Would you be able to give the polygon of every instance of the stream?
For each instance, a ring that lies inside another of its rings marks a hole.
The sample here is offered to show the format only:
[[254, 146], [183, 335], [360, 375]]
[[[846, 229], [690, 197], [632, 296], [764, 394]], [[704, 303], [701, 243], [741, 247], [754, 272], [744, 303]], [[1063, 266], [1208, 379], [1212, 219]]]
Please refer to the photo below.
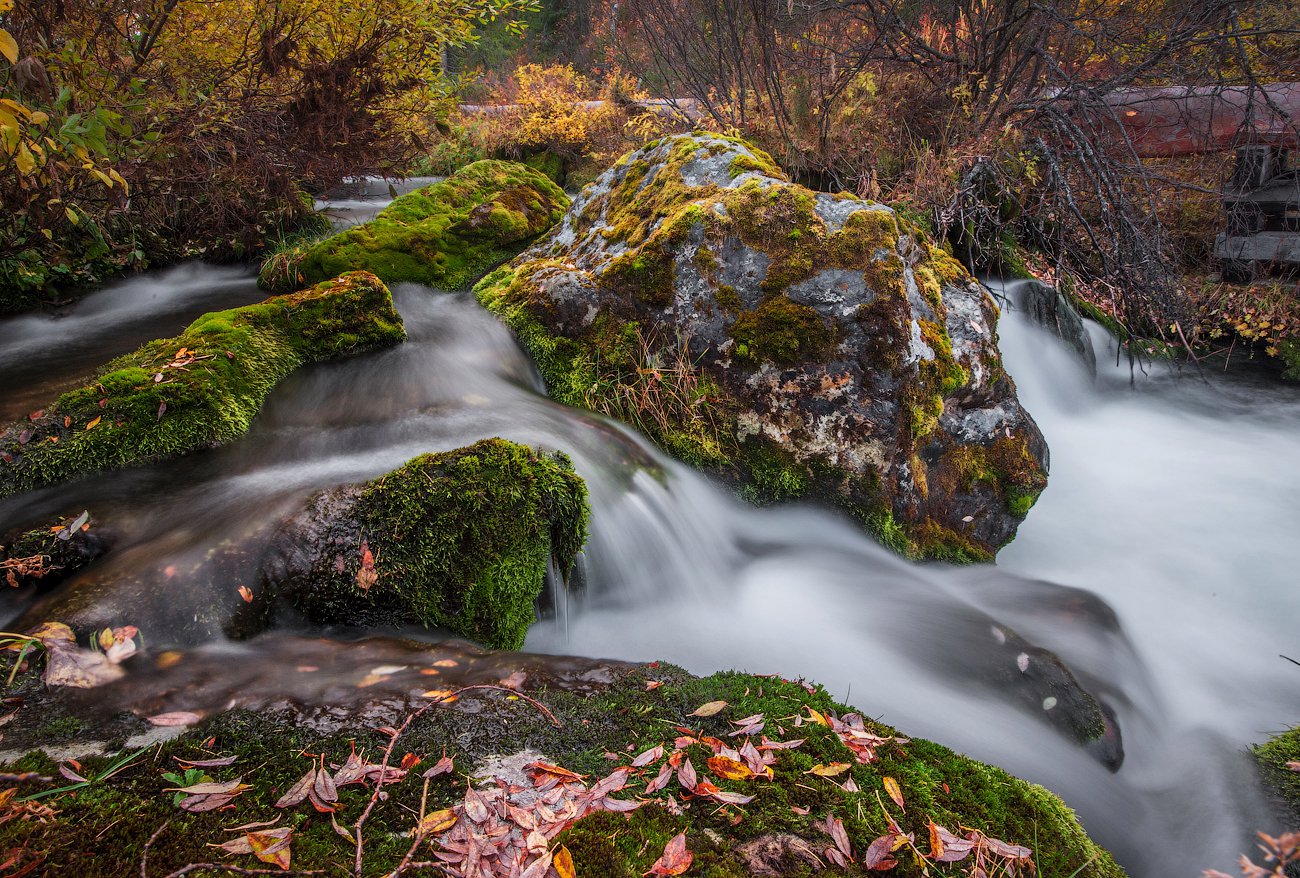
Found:
[[[52, 592], [0, 594], [5, 629], [46, 618], [140, 627], [150, 645], [213, 643], [223, 635], [203, 614], [214, 598], [138, 572], [193, 566], [226, 540], [241, 540], [323, 487], [372, 478], [423, 452], [453, 449], [492, 435], [568, 453], [591, 491], [592, 529], [577, 587], [556, 588], [526, 644], [530, 653], [671, 661], [700, 674], [728, 668], [810, 679], [882, 721], [996, 764], [1059, 793], [1135, 878], [1193, 876], [1210, 867], [1228, 870], [1255, 830], [1282, 829], [1244, 748], [1296, 721], [1300, 670], [1278, 654], [1297, 656], [1294, 540], [1300, 503], [1300, 392], [1249, 374], [1201, 374], [1157, 364], [1132, 374], [1101, 329], [1089, 324], [1099, 363], [1095, 380], [1075, 354], [1008, 303], [998, 327], [1005, 364], [1052, 449], [1050, 485], [995, 566], [964, 568], [910, 564], [875, 544], [837, 514], [800, 504], [758, 510], [660, 452], [628, 427], [548, 401], [535, 370], [508, 331], [469, 297], [400, 284], [393, 291], [411, 340], [395, 349], [301, 370], [276, 387], [248, 436], [222, 449], [0, 500], [0, 532], [49, 516], [90, 509], [116, 539], [115, 551]], [[200, 313], [263, 299], [246, 269], [189, 264], [116, 282], [58, 317], [22, 316], [0, 322], [0, 408], [6, 420], [20, 417], [114, 356], [179, 329]], [[1124, 765], [1111, 771], [1045, 722], [1041, 710], [969, 671], [1003, 627], [1060, 656], [1115, 712], [1124, 740]], [[242, 678], [293, 697], [294, 681], [275, 660], [274, 635], [221, 647]], [[340, 223], [361, 221], [389, 199], [387, 183], [363, 185], [331, 207]], [[402, 632], [434, 640], [437, 632]]]

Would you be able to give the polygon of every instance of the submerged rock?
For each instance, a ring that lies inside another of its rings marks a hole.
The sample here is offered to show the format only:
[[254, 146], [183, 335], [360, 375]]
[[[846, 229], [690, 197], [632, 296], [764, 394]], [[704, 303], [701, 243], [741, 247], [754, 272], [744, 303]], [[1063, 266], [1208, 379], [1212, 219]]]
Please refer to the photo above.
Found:
[[54, 519], [45, 526], [11, 534], [0, 546], [0, 576], [8, 586], [15, 588], [35, 584], [47, 587], [57, 584], [105, 554], [110, 548], [110, 541], [87, 513]]
[[228, 443], [246, 432], [270, 390], [284, 377], [306, 364], [338, 358], [403, 341], [406, 334], [387, 287], [370, 273], [354, 272], [293, 294], [271, 298], [257, 304], [203, 315], [174, 338], [156, 340], [108, 364], [89, 383], [65, 393], [42, 410], [0, 432], [0, 497], [103, 470], [136, 464]]
[[607, 413], [642, 428], [670, 453], [736, 483], [755, 502], [815, 497], [844, 507], [886, 544], [912, 557], [987, 561], [1011, 538], [1046, 482], [1047, 447], [1036, 425], [1020, 405], [996, 350], [996, 305], [961, 266], [888, 208], [848, 196], [817, 193], [789, 182], [768, 156], [734, 139], [699, 134], [666, 139], [626, 156], [583, 191], [553, 234], [477, 284], [478, 300], [509, 322], [534, 357], [554, 399]]
[[1082, 358], [1089, 370], [1095, 375], [1096, 369], [1096, 355], [1082, 317], [1069, 301], [1054, 287], [1037, 280], [1031, 280], [1012, 284], [1009, 293], [1014, 297], [1016, 304], [1030, 316], [1033, 321], [1057, 335]]
[[261, 565], [263, 584], [314, 622], [362, 626], [414, 624], [443, 627], [492, 648], [521, 648], [552, 559], [562, 575], [567, 575], [586, 539], [588, 514], [586, 486], [563, 454], [545, 455], [500, 439], [488, 439], [462, 449], [417, 457], [401, 468], [364, 485], [322, 491], [278, 530]]
[[534, 238], [553, 227], [570, 203], [567, 195], [542, 172], [522, 164], [485, 159], [467, 166], [445, 180], [399, 197], [372, 220], [306, 247], [297, 268], [298, 276], [308, 284], [351, 270], [369, 270], [387, 283], [410, 281], [447, 289], [462, 288], [491, 267], [515, 255]]

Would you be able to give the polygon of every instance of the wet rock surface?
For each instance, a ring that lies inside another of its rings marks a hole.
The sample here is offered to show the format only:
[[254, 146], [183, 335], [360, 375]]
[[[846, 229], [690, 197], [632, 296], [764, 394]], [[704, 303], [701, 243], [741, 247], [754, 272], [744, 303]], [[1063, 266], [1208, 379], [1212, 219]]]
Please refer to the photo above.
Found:
[[739, 141], [694, 134], [663, 140], [625, 157], [580, 194], [556, 231], [475, 287], [479, 301], [509, 322], [539, 365], [553, 398], [610, 414], [638, 426], [674, 455], [723, 477], [759, 503], [806, 497], [840, 505], [889, 546], [909, 556], [963, 561], [988, 560], [1007, 542], [1046, 483], [1047, 446], [1000, 364], [995, 335], [997, 307], [959, 265], [886, 207], [843, 195], [816, 193], [787, 181], [769, 157]]

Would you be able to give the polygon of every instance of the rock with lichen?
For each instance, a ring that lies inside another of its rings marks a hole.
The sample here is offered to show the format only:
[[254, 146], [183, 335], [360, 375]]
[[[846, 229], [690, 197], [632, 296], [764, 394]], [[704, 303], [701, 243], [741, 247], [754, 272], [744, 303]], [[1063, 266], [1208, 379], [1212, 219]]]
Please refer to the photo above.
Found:
[[272, 387], [301, 366], [400, 343], [406, 334], [387, 287], [370, 273], [353, 272], [293, 294], [269, 298], [261, 303], [203, 315], [176, 337], [156, 340], [106, 365], [85, 385], [68, 391], [25, 420], [0, 431], [0, 497], [104, 470], [134, 465], [225, 444], [246, 433]]
[[261, 564], [262, 594], [274, 594], [315, 623], [361, 626], [415, 624], [442, 627], [492, 648], [519, 649], [523, 644], [550, 562], [566, 576], [586, 539], [588, 512], [586, 486], [563, 454], [543, 454], [501, 439], [488, 439], [458, 450], [416, 457], [401, 468], [364, 485], [339, 487], [318, 493], [277, 531]]
[[554, 399], [608, 413], [640, 427], [672, 454], [727, 479], [758, 503], [809, 497], [841, 506], [889, 546], [909, 556], [965, 561], [990, 559], [1013, 535], [1046, 483], [1047, 447], [1001, 364], [996, 344], [997, 306], [959, 264], [887, 207], [852, 197], [814, 192], [790, 182], [768, 156], [736, 139], [697, 134], [664, 139], [626, 156], [582, 192], [553, 233], [476, 285], [476, 297], [513, 327], [536, 361]]
[[[305, 247], [297, 258], [296, 272], [299, 283], [314, 283], [349, 270], [366, 270], [388, 283], [407, 281], [448, 289], [462, 288], [488, 269], [513, 256], [556, 223], [569, 205], [569, 198], [545, 173], [523, 164], [484, 159], [467, 166], [445, 180], [400, 196], [370, 221]], [[293, 271], [282, 268], [262, 283], [272, 283]]]

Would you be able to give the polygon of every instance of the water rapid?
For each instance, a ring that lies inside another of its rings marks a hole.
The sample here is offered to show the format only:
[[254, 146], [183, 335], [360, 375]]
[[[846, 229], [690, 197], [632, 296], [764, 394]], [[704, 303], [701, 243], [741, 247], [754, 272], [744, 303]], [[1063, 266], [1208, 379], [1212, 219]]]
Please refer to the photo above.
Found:
[[[168, 586], [168, 570], [193, 565], [227, 541], [243, 540], [320, 488], [375, 477], [420, 453], [455, 448], [491, 435], [567, 452], [590, 488], [594, 519], [579, 588], [555, 595], [553, 613], [532, 628], [526, 648], [533, 652], [675, 662], [701, 674], [728, 667], [816, 680], [874, 717], [999, 765], [1059, 792], [1135, 877], [1172, 878], [1228, 866], [1255, 829], [1279, 829], [1243, 747], [1296, 720], [1297, 670], [1277, 655], [1296, 653], [1294, 630], [1300, 598], [1290, 573], [1300, 485], [1300, 393], [1235, 375], [1186, 375], [1158, 365], [1132, 376], [1094, 326], [1100, 368], [1095, 379], [1063, 345], [1008, 304], [998, 329], [1007, 366], [1052, 448], [1051, 484], [995, 567], [958, 569], [902, 562], [831, 512], [800, 505], [758, 510], [663, 455], [628, 427], [548, 401], [535, 371], [508, 332], [466, 296], [399, 284], [394, 293], [411, 339], [396, 349], [303, 370], [277, 386], [247, 437], [221, 450], [0, 500], [0, 531], [88, 507], [115, 534], [115, 551], [49, 594], [0, 596], [6, 626], [46, 617], [140, 626], [152, 644], [221, 642], [221, 626], [203, 615], [211, 596]], [[63, 318], [19, 317], [0, 324], [0, 373], [8, 416], [19, 415], [100, 363], [205, 311], [259, 298], [246, 272], [192, 264], [122, 282], [84, 301]], [[1113, 773], [1047, 723], [1041, 709], [976, 673], [998, 631], [1012, 631], [1059, 656], [1116, 711], [1127, 758]], [[224, 651], [265, 689], [278, 686], [274, 634]], [[363, 217], [384, 194], [363, 193]]]

